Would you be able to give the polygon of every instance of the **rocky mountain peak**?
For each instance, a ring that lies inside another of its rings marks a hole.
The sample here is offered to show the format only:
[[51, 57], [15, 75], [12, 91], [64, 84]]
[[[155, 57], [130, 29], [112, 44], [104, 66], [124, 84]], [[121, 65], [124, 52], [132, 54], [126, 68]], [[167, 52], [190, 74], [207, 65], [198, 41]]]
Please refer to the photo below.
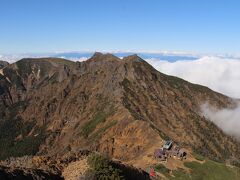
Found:
[[122, 58], [124, 59], [122, 60], [129, 61], [133, 61], [137, 62], [144, 61], [143, 59], [136, 54], [132, 55]]
[[89, 61], [99, 61], [97, 62], [102, 61], [120, 61], [121, 59], [116, 56], [115, 56], [112, 54], [108, 53], [104, 54], [99, 52], [95, 52], [91, 58], [90, 57]]
[[104, 54], [100, 52], [95, 52], [92, 57], [92, 58], [97, 57], [95, 58], [102, 56]]

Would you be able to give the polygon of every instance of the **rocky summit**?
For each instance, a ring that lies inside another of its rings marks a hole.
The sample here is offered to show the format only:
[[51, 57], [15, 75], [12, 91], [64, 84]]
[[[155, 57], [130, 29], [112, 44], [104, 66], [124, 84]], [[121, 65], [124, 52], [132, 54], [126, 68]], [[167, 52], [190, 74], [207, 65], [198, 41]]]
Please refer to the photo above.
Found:
[[[230, 108], [236, 106], [236, 100], [215, 92], [206, 87], [190, 83], [177, 77], [169, 76], [157, 71], [139, 56], [133, 55], [121, 59], [111, 54], [95, 53], [91, 58], [83, 62], [73, 62], [65, 59], [55, 58], [23, 59], [12, 64], [0, 65], [0, 156], [2, 167], [0, 167], [0, 177], [10, 178], [17, 173], [22, 177], [31, 175], [51, 179], [57, 178], [74, 179], [81, 177], [95, 179], [97, 175], [90, 176], [100, 168], [95, 165], [101, 162], [104, 167], [110, 167], [107, 172], [117, 178], [130, 179], [134, 177], [141, 179], [149, 179], [151, 168], [156, 171], [154, 175], [159, 178], [177, 178], [181, 172], [185, 175], [190, 173], [189, 167], [185, 167], [186, 163], [200, 162], [199, 156], [205, 158], [204, 163], [221, 163], [225, 168], [225, 164], [237, 165], [240, 157], [240, 143], [226, 134], [214, 124], [203, 116], [201, 112], [201, 105], [207, 102], [217, 108]], [[187, 152], [186, 162], [170, 158], [168, 162], [164, 164], [154, 157], [154, 151], [162, 146], [166, 140], [171, 140]]]

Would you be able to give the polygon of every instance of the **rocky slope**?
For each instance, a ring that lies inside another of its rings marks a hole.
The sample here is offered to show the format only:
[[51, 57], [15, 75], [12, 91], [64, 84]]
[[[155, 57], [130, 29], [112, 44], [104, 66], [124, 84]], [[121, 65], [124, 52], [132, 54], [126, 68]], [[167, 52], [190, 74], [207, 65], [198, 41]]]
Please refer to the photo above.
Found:
[[39, 170], [27, 169], [19, 168], [21, 169], [12, 168], [0, 167], [0, 179], [5, 180], [13, 180], [11, 179], [18, 180], [24, 180], [41, 179], [58, 180], [60, 180], [64, 178], [59, 175], [53, 174]]
[[[142, 170], [125, 164], [119, 161], [114, 161], [102, 156], [98, 153], [85, 150], [84, 151], [80, 151], [76, 154], [72, 153], [69, 153], [59, 158], [53, 158], [49, 156], [25, 156], [17, 158], [10, 158], [6, 160], [0, 162], [0, 180], [15, 179], [58, 179], [75, 180], [84, 179], [88, 180], [93, 179], [100, 179], [100, 177], [111, 177], [112, 171], [119, 172], [118, 175], [122, 179], [133, 179], [146, 180], [150, 179], [149, 174]], [[95, 173], [97, 176], [93, 177]]]
[[201, 115], [200, 107], [203, 103], [207, 102], [216, 107], [235, 107], [234, 100], [213, 91], [205, 87], [193, 84], [176, 77], [168, 76], [157, 71], [141, 58], [136, 55], [129, 56], [121, 59], [110, 54], [95, 53], [93, 57], [86, 61], [77, 63], [62, 59], [54, 58], [30, 59], [23, 59], [2, 69], [0, 76], [0, 158], [4, 159], [12, 156], [35, 155], [45, 155], [55, 157], [60, 157], [70, 152], [77, 152], [83, 149], [100, 152], [109, 156], [134, 165], [138, 162], [147, 165], [147, 159], [154, 149], [159, 147], [165, 139], [172, 139], [179, 144], [193, 152], [201, 154], [215, 160], [222, 161], [229, 159], [240, 159], [240, 145], [232, 138], [226, 135], [212, 123]]
[[5, 61], [1, 61], [0, 59], [0, 69], [4, 68], [5, 66], [9, 65], [9, 63]]

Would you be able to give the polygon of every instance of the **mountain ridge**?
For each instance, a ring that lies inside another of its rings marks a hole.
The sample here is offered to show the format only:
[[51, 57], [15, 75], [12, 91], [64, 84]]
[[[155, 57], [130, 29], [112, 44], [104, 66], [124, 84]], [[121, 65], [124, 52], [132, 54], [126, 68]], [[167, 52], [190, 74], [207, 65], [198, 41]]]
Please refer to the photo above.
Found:
[[[97, 151], [135, 166], [144, 167], [148, 165], [146, 159], [150, 160], [149, 154], [153, 153], [154, 149], [160, 147], [164, 140], [171, 139], [183, 147], [187, 148], [190, 154], [196, 153], [201, 154], [211, 159], [223, 162], [230, 159], [238, 159], [240, 155], [239, 143], [231, 137], [225, 134], [214, 124], [201, 115], [200, 105], [207, 102], [218, 108], [232, 107], [236, 106], [235, 100], [200, 85], [195, 85], [176, 77], [166, 75], [157, 71], [145, 61], [136, 55], [132, 55], [121, 59], [110, 54], [95, 53], [89, 60], [82, 62], [72, 62], [67, 60], [53, 58], [29, 60], [24, 59], [8, 66], [3, 69], [4, 75], [0, 75], [0, 109], [0, 128], [7, 130], [0, 133], [0, 142], [10, 148], [8, 152], [0, 146], [1, 158], [5, 159], [11, 156], [34, 155], [47, 155], [55, 157], [60, 157], [70, 152], [77, 152], [81, 149], [88, 149], [92, 151]], [[32, 143], [31, 149], [29, 143]]]

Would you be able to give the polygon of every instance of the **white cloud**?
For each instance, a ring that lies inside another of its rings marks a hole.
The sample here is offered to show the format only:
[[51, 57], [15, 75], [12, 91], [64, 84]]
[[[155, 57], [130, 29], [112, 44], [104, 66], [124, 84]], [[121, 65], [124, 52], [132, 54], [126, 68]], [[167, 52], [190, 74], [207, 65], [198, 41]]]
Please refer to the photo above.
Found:
[[239, 120], [240, 114], [240, 103], [236, 108], [232, 109], [222, 109], [218, 110], [212, 107], [208, 104], [207, 103], [203, 105], [201, 107], [203, 115], [213, 122], [227, 134], [228, 134], [235, 137], [240, 140], [240, 130], [239, 132], [240, 126], [240, 118]]
[[230, 59], [221, 57], [213, 56], [206, 56], [195, 60], [185, 60], [173, 62], [164, 61], [156, 59], [146, 59], [150, 64], [158, 70], [163, 73], [180, 77], [193, 83], [199, 84], [210, 87], [212, 89], [219, 92], [235, 98], [240, 98], [240, 59]]
[[44, 54], [8, 54], [0, 55], [0, 60], [6, 61], [10, 63], [13, 63], [17, 61], [22, 59], [23, 58], [33, 58], [50, 57], [57, 57], [67, 59], [73, 61], [85, 61], [90, 57], [70, 57], [62, 56], [58, 56], [54, 54], [48, 53]]
[[75, 62], [77, 61], [81, 62], [85, 61], [89, 59], [89, 57], [78, 57], [80, 58], [76, 57], [70, 57], [60, 56], [59, 58], [67, 59]]
[[10, 63], [13, 63], [23, 58], [27, 58], [31, 57], [32, 58], [41, 57], [40, 55], [26, 54], [5, 54], [1, 55], [0, 59], [4, 61], [6, 61]]

